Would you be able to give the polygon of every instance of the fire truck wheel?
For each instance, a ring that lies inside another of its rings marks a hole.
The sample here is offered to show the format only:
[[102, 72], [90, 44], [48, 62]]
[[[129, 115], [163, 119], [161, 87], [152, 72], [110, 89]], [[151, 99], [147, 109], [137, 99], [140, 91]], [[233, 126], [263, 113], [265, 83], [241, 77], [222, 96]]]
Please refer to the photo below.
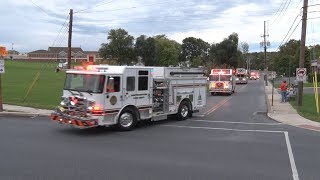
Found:
[[120, 130], [126, 131], [131, 130], [135, 127], [136, 123], [137, 122], [135, 113], [132, 110], [128, 109], [127, 110], [123, 110], [119, 117], [118, 121], [117, 126]]
[[190, 103], [186, 101], [182, 101], [179, 106], [178, 112], [177, 115], [178, 120], [186, 120], [189, 116], [190, 118], [190, 110], [191, 112], [190, 108], [191, 110], [190, 106]]

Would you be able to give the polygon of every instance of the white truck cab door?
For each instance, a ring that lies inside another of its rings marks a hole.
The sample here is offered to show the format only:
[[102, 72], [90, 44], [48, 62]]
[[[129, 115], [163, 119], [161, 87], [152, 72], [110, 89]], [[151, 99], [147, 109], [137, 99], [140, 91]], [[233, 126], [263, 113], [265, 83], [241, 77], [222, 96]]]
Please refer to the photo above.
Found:
[[151, 70], [149, 69], [137, 69], [137, 82], [136, 101], [136, 105], [139, 107], [144, 107], [151, 106], [152, 104], [152, 86], [153, 80], [151, 74]]
[[135, 97], [137, 90], [137, 80], [136, 73], [137, 73], [136, 69], [131, 69], [127, 68], [123, 76], [123, 82], [122, 86], [123, 96], [123, 105], [136, 105], [136, 101]]
[[113, 111], [118, 110], [122, 107], [123, 98], [121, 90], [123, 78], [121, 75], [109, 75], [111, 76], [106, 76], [107, 82], [106, 80], [105, 95], [105, 110], [109, 111]]

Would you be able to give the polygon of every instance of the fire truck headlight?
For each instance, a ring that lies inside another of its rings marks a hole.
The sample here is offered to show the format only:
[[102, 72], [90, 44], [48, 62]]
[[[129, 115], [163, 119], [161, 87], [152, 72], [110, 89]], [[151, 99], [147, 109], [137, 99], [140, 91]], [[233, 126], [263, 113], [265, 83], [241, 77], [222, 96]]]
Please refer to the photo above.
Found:
[[240, 80], [238, 79], [240, 78], [236, 78], [236, 81]]
[[66, 105], [64, 101], [61, 101], [60, 105], [62, 105], [62, 106]]

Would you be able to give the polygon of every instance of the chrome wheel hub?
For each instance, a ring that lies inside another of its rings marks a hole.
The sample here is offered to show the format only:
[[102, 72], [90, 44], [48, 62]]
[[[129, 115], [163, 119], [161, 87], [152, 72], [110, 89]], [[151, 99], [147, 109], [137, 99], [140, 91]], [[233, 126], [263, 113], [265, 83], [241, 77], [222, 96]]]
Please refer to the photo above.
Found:
[[124, 127], [130, 127], [133, 123], [133, 118], [132, 114], [128, 113], [124, 113], [120, 116], [119, 121], [120, 125]]
[[183, 105], [181, 109], [181, 113], [182, 117], [187, 117], [189, 109], [188, 106], [184, 105]]

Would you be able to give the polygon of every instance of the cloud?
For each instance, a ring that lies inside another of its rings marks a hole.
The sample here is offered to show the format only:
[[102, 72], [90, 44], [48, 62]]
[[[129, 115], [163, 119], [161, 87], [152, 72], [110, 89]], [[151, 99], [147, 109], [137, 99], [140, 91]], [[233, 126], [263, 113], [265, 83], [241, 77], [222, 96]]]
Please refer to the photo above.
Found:
[[[279, 6], [284, 2], [281, 0], [228, 0], [224, 1], [214, 0], [164, 0], [160, 1], [156, 0], [89, 0], [85, 1], [81, 0], [57, 0], [53, 1], [45, 0], [11, 0], [2, 2], [0, 10], [6, 16], [2, 21], [2, 26], [0, 29], [0, 44], [10, 47], [12, 42], [17, 50], [22, 51], [28, 51], [40, 49], [45, 49], [54, 43], [57, 45], [66, 45], [67, 29], [68, 21], [66, 21], [70, 9], [74, 9], [73, 36], [72, 41], [74, 46], [82, 46], [83, 49], [98, 50], [102, 42], [106, 42], [108, 30], [115, 28], [123, 28], [136, 37], [143, 34], [150, 36], [161, 34], [165, 34], [169, 37], [181, 43], [184, 38], [191, 36], [200, 38], [210, 43], [215, 43], [219, 42], [234, 32], [238, 33], [240, 41], [244, 41], [249, 43], [250, 51], [260, 51], [259, 43], [264, 30], [263, 25], [264, 21], [268, 22], [267, 34], [269, 34], [268, 40], [271, 42], [270, 50], [276, 50], [284, 38], [295, 18], [300, 12], [302, 2], [292, 2], [284, 6]], [[320, 26], [318, 18], [308, 21], [308, 28], [307, 43], [311, 44], [319, 41], [319, 36], [317, 32]], [[299, 34], [301, 27], [299, 26], [290, 38], [300, 39]], [[310, 13], [310, 17], [317, 17], [320, 13]]]

